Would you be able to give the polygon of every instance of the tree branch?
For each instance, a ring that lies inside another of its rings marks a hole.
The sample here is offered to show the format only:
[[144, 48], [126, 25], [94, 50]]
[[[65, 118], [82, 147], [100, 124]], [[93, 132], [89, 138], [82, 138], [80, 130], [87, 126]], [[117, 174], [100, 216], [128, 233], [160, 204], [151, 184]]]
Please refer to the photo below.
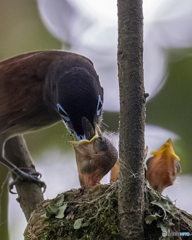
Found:
[[20, 207], [21, 207], [25, 215], [27, 222], [31, 214], [36, 208], [37, 204], [38, 204], [44, 200], [42, 191], [40, 186], [39, 186], [35, 183], [22, 182], [22, 183], [16, 186], [17, 191], [18, 195], [17, 201], [20, 203]]
[[143, 23], [142, 0], [118, 0], [118, 27], [119, 31], [118, 46], [118, 70], [119, 78], [120, 100], [120, 150], [119, 148], [120, 156], [119, 185], [119, 198], [118, 203], [119, 207], [120, 229], [123, 236], [127, 239], [142, 239], [143, 235], [143, 221], [144, 199], [144, 167], [143, 163], [144, 159], [144, 134], [145, 112], [145, 101], [143, 77]]

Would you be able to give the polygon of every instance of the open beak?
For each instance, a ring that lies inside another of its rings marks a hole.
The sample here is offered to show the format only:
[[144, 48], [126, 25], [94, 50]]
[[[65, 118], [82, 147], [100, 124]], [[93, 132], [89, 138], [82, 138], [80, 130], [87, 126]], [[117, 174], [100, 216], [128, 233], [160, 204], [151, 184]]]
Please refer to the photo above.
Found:
[[[92, 125], [89, 120], [85, 117], [83, 117], [81, 122], [84, 133], [83, 137], [81, 134], [80, 136], [75, 133], [77, 132], [74, 132], [74, 137], [79, 143], [88, 142], [92, 142], [95, 138], [93, 137], [97, 136], [98, 137], [101, 133], [101, 131], [99, 125], [95, 123], [95, 131]], [[75, 141], [69, 141], [73, 144], [74, 144]]]
[[174, 151], [171, 139], [169, 139], [156, 151], [154, 151], [150, 154], [153, 155], [161, 155], [166, 154], [164, 155], [172, 157], [176, 160], [179, 161], [180, 159], [175, 153], [175, 151]]
[[68, 141], [75, 147], [77, 147], [84, 144], [92, 144], [94, 140], [99, 136], [97, 135], [96, 135], [90, 140], [84, 139], [77, 141], [79, 140], [75, 141]]
[[74, 139], [75, 137], [77, 141], [80, 141], [87, 138], [86, 137], [85, 135], [82, 136], [81, 134], [80, 136], [76, 134], [78, 133], [74, 132], [73, 136], [74, 134]]

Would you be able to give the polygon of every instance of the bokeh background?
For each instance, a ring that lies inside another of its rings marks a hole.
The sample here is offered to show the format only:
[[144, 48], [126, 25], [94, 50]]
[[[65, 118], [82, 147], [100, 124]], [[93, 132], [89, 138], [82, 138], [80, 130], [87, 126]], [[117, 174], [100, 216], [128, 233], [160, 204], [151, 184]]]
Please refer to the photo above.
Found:
[[[192, 82], [192, 30], [191, 26], [192, 18], [192, 0], [163, 0], [159, 1], [149, 0], [144, 0], [144, 62], [145, 84], [146, 91], [150, 96], [147, 103], [146, 116], [146, 128], [145, 137], [146, 143], [149, 147], [149, 156], [151, 151], [158, 149], [168, 138], [172, 138], [176, 154], [180, 156], [182, 169], [182, 173], [173, 185], [165, 190], [164, 195], [168, 195], [175, 202], [177, 206], [192, 213], [191, 199], [192, 195], [192, 169], [191, 152], [192, 140], [191, 136], [192, 110], [191, 100]], [[101, 83], [104, 87], [105, 97], [104, 103], [103, 130], [114, 132], [114, 140], [118, 147], [118, 131], [119, 103], [117, 69], [117, 12], [115, 0], [80, 1], [76, 0], [0, 0], [0, 61], [23, 53], [40, 50], [65, 49], [85, 55], [92, 60], [99, 75]], [[44, 198], [53, 198], [59, 193], [66, 190], [79, 187], [78, 178], [73, 150], [69, 143], [70, 137], [62, 123], [59, 123], [51, 127], [25, 136], [31, 154], [38, 171], [43, 174], [43, 179], [48, 187]], [[14, 195], [9, 195], [9, 231], [11, 240], [21, 240], [26, 224], [24, 216]], [[109, 182], [110, 177], [106, 176], [103, 182]], [[3, 169], [0, 165], [0, 174]]]

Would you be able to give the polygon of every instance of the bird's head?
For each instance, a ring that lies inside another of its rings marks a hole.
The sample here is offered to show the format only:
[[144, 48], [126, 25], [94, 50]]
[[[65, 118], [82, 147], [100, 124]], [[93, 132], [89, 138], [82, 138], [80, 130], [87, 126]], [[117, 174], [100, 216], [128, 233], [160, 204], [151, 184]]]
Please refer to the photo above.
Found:
[[[85, 68], [77, 67], [73, 67], [70, 71], [66, 72], [63, 76], [61, 76], [58, 83], [57, 102], [56, 104], [57, 110], [61, 117], [67, 128], [75, 137], [79, 141], [82, 139], [86, 139], [90, 140], [95, 134], [95, 124], [98, 124], [101, 120], [102, 116], [103, 96], [103, 89], [100, 85], [98, 77], [94, 72], [92, 73], [88, 72]], [[94, 130], [91, 134], [86, 135], [85, 130], [85, 118], [89, 121], [91, 125]]]

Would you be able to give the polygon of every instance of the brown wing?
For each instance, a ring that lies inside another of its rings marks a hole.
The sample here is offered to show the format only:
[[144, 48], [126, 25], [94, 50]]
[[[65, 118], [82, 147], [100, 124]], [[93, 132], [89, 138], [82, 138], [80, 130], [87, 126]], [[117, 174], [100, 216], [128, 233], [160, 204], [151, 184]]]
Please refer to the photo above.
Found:
[[0, 63], [0, 116], [15, 112], [24, 111], [29, 108], [36, 104], [40, 100], [42, 93], [42, 88], [45, 80], [45, 76], [47, 71], [47, 69], [53, 60], [53, 55], [47, 54], [47, 52], [35, 52], [33, 53], [29, 53], [18, 56], [4, 61]]

